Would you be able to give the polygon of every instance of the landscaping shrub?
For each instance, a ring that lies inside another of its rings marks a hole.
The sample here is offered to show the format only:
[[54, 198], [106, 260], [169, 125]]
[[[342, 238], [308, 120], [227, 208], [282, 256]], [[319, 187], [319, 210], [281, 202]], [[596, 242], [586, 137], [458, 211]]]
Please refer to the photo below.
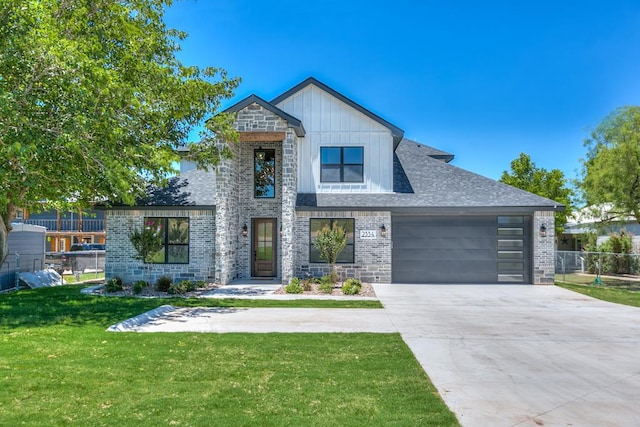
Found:
[[301, 281], [301, 285], [303, 290], [308, 292], [313, 290], [313, 284], [315, 283], [319, 283], [319, 280], [314, 278], [307, 278]]
[[168, 292], [169, 289], [172, 283], [172, 281], [171, 277], [167, 276], [161, 276], [158, 280], [156, 284], [156, 287], [157, 291], [164, 292]]
[[116, 292], [121, 291], [123, 290], [123, 286], [122, 281], [119, 277], [114, 277], [106, 282], [105, 286], [105, 290], [108, 292]]
[[285, 286], [285, 291], [286, 293], [295, 294], [299, 294], [303, 292], [303, 287], [301, 286], [300, 279], [296, 277], [294, 277], [289, 284]]
[[319, 289], [322, 292], [327, 294], [332, 293], [333, 289], [334, 282], [331, 277], [327, 276], [323, 276], [320, 280]]
[[170, 294], [177, 294], [181, 295], [190, 292], [195, 291], [196, 287], [194, 283], [189, 280], [183, 280], [178, 283], [172, 284], [168, 287], [170, 288], [166, 291]]
[[206, 287], [207, 285], [207, 283], [205, 281], [201, 280], [194, 282], [196, 288], [201, 289]]
[[342, 286], [342, 290], [343, 294], [348, 295], [352, 295], [359, 294], [362, 286], [360, 281], [357, 279], [352, 278], [347, 280], [346, 280]]
[[148, 284], [147, 282], [143, 280], [138, 280], [140, 281], [135, 282], [132, 288], [133, 294], [138, 295], [141, 293], [144, 288], [148, 286]]

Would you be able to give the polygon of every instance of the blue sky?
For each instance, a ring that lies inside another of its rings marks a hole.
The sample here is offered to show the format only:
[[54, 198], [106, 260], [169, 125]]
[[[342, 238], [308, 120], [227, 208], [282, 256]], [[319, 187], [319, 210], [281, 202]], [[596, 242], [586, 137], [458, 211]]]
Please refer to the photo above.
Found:
[[427, 1], [332, 0], [318, 1], [183, 0], [175, 3], [164, 16], [169, 27], [186, 31], [190, 36], [183, 42], [179, 58], [184, 64], [220, 67], [243, 80], [233, 99], [223, 105], [229, 105], [253, 93], [269, 100], [311, 75], [404, 130], [407, 137], [455, 154], [454, 165], [496, 179], [521, 152], [526, 152], [539, 167], [561, 169], [568, 178], [575, 178], [585, 152], [582, 143], [593, 127], [618, 106], [640, 104], [640, 1]]

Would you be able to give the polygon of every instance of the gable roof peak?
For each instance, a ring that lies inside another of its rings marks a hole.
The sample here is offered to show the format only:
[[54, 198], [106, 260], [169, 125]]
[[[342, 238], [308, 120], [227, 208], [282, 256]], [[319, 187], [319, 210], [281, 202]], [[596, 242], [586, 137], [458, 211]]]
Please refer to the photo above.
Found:
[[294, 130], [297, 136], [301, 137], [305, 135], [305, 131], [301, 121], [293, 116], [277, 107], [273, 104], [254, 94], [252, 94], [233, 105], [225, 109], [224, 112], [233, 112], [237, 113], [252, 104], [256, 104], [276, 115], [286, 121]]
[[313, 77], [309, 77], [293, 87], [275, 98], [271, 102], [271, 104], [276, 105], [300, 91], [311, 85], [313, 85], [326, 92], [383, 126], [390, 130], [394, 141], [394, 151], [397, 147], [404, 136], [404, 131], [376, 114], [338, 92]]

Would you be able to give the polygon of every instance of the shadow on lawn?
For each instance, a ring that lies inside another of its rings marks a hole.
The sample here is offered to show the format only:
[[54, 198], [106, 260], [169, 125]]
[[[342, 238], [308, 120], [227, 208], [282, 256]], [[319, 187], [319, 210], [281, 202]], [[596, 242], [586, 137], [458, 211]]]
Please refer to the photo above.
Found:
[[[107, 327], [115, 323], [140, 314], [158, 307], [164, 304], [175, 304], [177, 299], [153, 299], [145, 298], [109, 297], [86, 295], [79, 293], [83, 286], [62, 286], [57, 287], [26, 290], [0, 295], [0, 327], [10, 328], [27, 327], [39, 327], [57, 325], [80, 326], [96, 326]], [[224, 305], [224, 301], [207, 301], [208, 306]], [[192, 305], [188, 299], [180, 299], [180, 305]]]

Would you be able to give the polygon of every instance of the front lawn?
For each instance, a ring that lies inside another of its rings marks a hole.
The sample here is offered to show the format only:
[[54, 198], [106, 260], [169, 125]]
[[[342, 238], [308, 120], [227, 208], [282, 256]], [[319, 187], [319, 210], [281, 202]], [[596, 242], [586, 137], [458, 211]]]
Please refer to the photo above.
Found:
[[[150, 425], [202, 426], [228, 425], [458, 425], [455, 417], [444, 404], [422, 369], [398, 334], [273, 334], [111, 333], [104, 331], [109, 325], [167, 303], [176, 305], [176, 301], [133, 298], [111, 298], [81, 295], [77, 286], [24, 291], [0, 295], [0, 376], [2, 383], [0, 390], [0, 425]], [[187, 304], [223, 304], [227, 306], [275, 306], [262, 300], [196, 300]], [[325, 300], [305, 302], [324, 306]], [[294, 302], [277, 300], [277, 304]]]
[[560, 282], [556, 282], [556, 285], [564, 288], [570, 290], [602, 300], [626, 305], [640, 307], [640, 292], [623, 289], [591, 285], [579, 285]]

